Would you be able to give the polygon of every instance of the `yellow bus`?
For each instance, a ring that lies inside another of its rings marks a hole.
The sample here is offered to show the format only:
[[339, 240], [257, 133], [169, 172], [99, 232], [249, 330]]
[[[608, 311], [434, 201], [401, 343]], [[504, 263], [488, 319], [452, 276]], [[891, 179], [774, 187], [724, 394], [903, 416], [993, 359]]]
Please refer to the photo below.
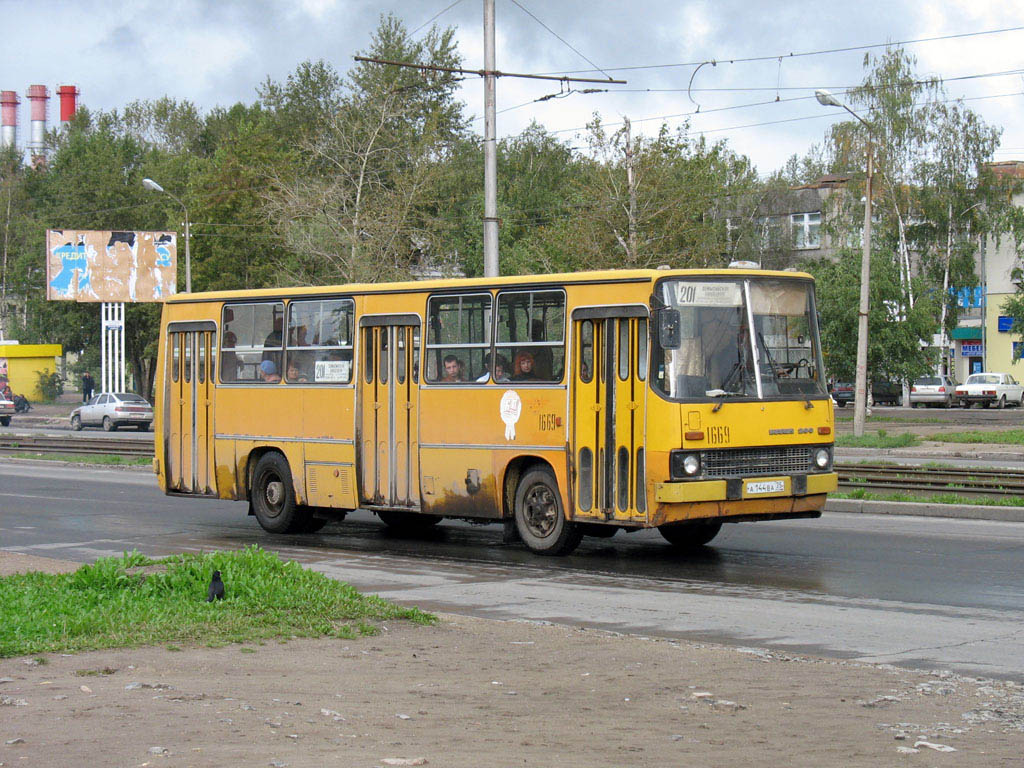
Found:
[[751, 270], [670, 270], [658, 269], [206, 293], [174, 296], [163, 305], [156, 400], [156, 473], [166, 494], [244, 500], [263, 529], [273, 533], [311, 532], [355, 509], [373, 510], [387, 526], [415, 530], [448, 518], [505, 524], [507, 533], [538, 554], [568, 554], [585, 535], [600, 537], [655, 526], [672, 545], [690, 549], [710, 542], [724, 523], [820, 516], [828, 491], [834, 491], [832, 402], [825, 389], [812, 278], [804, 273]]

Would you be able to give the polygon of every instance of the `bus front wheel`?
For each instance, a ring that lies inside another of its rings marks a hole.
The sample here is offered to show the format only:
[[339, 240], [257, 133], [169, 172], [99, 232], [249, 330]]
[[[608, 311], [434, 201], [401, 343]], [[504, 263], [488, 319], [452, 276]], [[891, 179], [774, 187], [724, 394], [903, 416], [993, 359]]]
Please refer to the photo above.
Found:
[[254, 472], [251, 493], [251, 500], [254, 514], [263, 529], [271, 533], [284, 533], [300, 531], [304, 521], [295, 500], [294, 489], [288, 462], [281, 454], [271, 452], [264, 455], [259, 459]]
[[565, 517], [555, 475], [547, 468], [536, 468], [527, 472], [521, 479], [516, 490], [514, 513], [516, 527], [521, 539], [532, 552], [542, 555], [564, 555], [574, 550], [581, 541], [582, 534], [578, 527]]
[[659, 526], [658, 530], [664, 538], [676, 548], [682, 550], [691, 550], [696, 549], [707, 544], [716, 537], [722, 526], [722, 522], [697, 522], [695, 523], [681, 523]]

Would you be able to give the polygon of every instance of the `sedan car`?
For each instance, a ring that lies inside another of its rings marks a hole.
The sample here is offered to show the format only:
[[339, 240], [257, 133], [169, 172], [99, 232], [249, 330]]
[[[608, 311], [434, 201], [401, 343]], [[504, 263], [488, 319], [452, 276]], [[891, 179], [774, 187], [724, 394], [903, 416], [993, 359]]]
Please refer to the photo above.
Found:
[[954, 401], [955, 384], [949, 376], [925, 376], [915, 380], [910, 389], [910, 402], [913, 407], [935, 404], [947, 408], [951, 407]]
[[86, 426], [101, 426], [106, 431], [114, 431], [120, 426], [132, 425], [141, 431], [148, 431], [154, 416], [152, 406], [142, 397], [133, 393], [108, 393], [96, 396], [73, 411], [70, 418], [71, 428], [77, 431]]
[[0, 395], [0, 425], [5, 426], [9, 426], [11, 420], [11, 416], [15, 413], [15, 405], [13, 401], [7, 399], [2, 395]]
[[1002, 408], [1009, 404], [1021, 406], [1024, 401], [1024, 386], [1016, 382], [1011, 375], [1003, 373], [976, 373], [969, 376], [963, 384], [957, 386], [955, 390], [955, 396], [962, 407], [968, 408], [975, 403], [981, 403], [983, 407], [987, 408], [994, 404], [998, 408]]

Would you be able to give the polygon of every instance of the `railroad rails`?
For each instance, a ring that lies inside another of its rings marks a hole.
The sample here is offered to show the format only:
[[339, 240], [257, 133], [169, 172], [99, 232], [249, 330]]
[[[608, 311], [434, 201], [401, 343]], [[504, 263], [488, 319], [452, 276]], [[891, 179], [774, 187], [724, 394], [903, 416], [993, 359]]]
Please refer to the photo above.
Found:
[[1024, 497], [1024, 470], [1005, 468], [975, 468], [933, 467], [891, 464], [836, 464], [839, 480], [840, 490], [844, 492], [860, 489], [871, 492], [888, 494], [901, 493], [910, 495], [929, 496], [952, 494], [968, 498], [985, 499], [1004, 497]]
[[[1004, 497], [1024, 497], [1024, 470], [1001, 468], [966, 468], [882, 464], [841, 463], [836, 465], [841, 492], [860, 490], [881, 494], [899, 493], [923, 497], [952, 494], [966, 498], [989, 499]], [[153, 457], [153, 440], [121, 438], [71, 436], [13, 435], [0, 433], [0, 454], [115, 455], [125, 457]]]
[[111, 455], [125, 457], [152, 457], [154, 453], [152, 434], [148, 440], [120, 438], [83, 437], [5, 434], [0, 433], [0, 454], [58, 454], [71, 456], [100, 455]]

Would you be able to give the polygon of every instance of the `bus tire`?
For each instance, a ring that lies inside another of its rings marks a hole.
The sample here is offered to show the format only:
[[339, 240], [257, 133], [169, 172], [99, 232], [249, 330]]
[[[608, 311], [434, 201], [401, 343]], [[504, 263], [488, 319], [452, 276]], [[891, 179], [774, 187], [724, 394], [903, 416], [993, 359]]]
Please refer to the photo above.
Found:
[[387, 527], [396, 531], [401, 531], [413, 533], [427, 530], [438, 524], [442, 518], [438, 516], [398, 510], [376, 511], [379, 518]]
[[564, 555], [573, 551], [580, 543], [582, 534], [579, 528], [565, 517], [555, 476], [548, 467], [536, 467], [526, 472], [520, 479], [515, 496], [514, 514], [517, 530], [522, 540], [532, 552], [542, 555]]
[[692, 523], [679, 523], [659, 526], [658, 530], [665, 539], [676, 548], [684, 551], [697, 549], [707, 544], [716, 537], [722, 526], [722, 522], [696, 522]]
[[263, 529], [271, 533], [287, 533], [300, 531], [306, 521], [306, 517], [297, 506], [291, 474], [287, 460], [280, 453], [270, 452], [263, 455], [258, 461], [254, 472], [250, 494], [254, 514]]

